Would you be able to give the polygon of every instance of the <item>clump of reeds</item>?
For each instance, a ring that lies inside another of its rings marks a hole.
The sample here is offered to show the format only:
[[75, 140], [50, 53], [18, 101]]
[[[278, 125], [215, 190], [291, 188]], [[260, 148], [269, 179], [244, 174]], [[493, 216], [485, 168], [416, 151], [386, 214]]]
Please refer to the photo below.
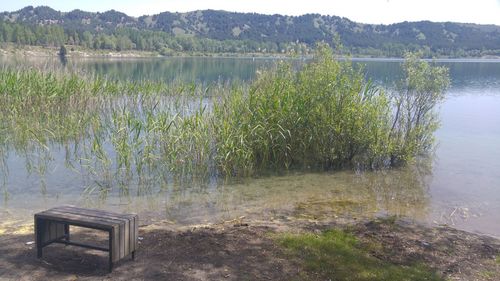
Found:
[[[297, 168], [378, 168], [408, 161], [429, 148], [431, 136], [436, 124], [432, 109], [437, 102], [425, 103], [426, 92], [432, 92], [431, 97], [440, 97], [447, 80], [432, 80], [432, 75], [442, 75], [442, 71], [432, 72], [433, 68], [410, 61], [408, 65], [413, 66], [407, 75], [416, 75], [418, 79], [408, 80], [407, 99], [394, 98], [363, 79], [363, 73], [354, 69], [349, 61], [335, 61], [331, 49], [320, 47], [313, 61], [296, 70], [288, 63], [281, 63], [272, 69], [264, 71], [249, 85], [216, 85], [205, 89], [195, 85], [180, 84], [168, 85], [162, 82], [146, 81], [131, 82], [63, 73], [55, 73], [32, 69], [0, 69], [0, 128], [3, 151], [13, 148], [17, 151], [40, 149], [47, 151], [54, 147], [64, 147], [67, 152], [67, 165], [81, 168], [104, 190], [119, 181], [121, 186], [134, 179], [141, 182], [155, 177], [167, 181], [173, 177], [181, 178], [253, 175], [263, 171]], [[414, 108], [407, 101], [412, 99], [421, 102]], [[428, 72], [419, 76], [419, 70]]]
[[[247, 92], [235, 90], [220, 103], [214, 104], [214, 124], [217, 153], [216, 161], [221, 170], [227, 174], [247, 175], [263, 169], [281, 169], [310, 167], [331, 168], [379, 168], [410, 161], [417, 155], [429, 149], [429, 140], [437, 126], [432, 111], [436, 104], [435, 97], [441, 97], [448, 78], [444, 71], [413, 59], [405, 65], [410, 88], [406, 88], [392, 97], [365, 80], [362, 72], [355, 70], [349, 61], [336, 61], [330, 48], [320, 47], [313, 61], [296, 72], [289, 63], [282, 63], [274, 69], [262, 72]], [[415, 63], [427, 73], [423, 74], [415, 69]], [[415, 101], [412, 105], [407, 100]]]

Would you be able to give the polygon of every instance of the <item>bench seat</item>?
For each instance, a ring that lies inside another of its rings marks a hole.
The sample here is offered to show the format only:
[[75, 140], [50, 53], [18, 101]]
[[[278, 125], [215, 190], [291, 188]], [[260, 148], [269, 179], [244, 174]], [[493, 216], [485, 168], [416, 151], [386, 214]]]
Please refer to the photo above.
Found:
[[[106, 211], [91, 209], [80, 208], [72, 206], [62, 206], [54, 208], [35, 214], [35, 239], [38, 259], [42, 257], [42, 251], [44, 247], [54, 243], [62, 243], [68, 245], [72, 245], [109, 252], [109, 270], [111, 273], [114, 263], [129, 255], [135, 258], [135, 252], [137, 248], [138, 226], [138, 216], [135, 214], [122, 214]], [[109, 245], [107, 248], [71, 241], [69, 227], [70, 225], [99, 230], [108, 232], [109, 238]]]

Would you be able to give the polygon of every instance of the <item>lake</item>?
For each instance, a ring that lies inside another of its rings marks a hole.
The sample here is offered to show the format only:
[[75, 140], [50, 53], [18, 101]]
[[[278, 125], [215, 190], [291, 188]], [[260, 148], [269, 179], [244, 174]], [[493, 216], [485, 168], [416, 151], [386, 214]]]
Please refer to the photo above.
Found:
[[[466, 60], [455, 61], [445, 60], [437, 63], [449, 67], [452, 84], [439, 111], [441, 126], [436, 133], [437, 145], [435, 153], [427, 163], [402, 168], [373, 172], [341, 171], [319, 172], [291, 172], [237, 180], [211, 179], [201, 182], [170, 182], [166, 185], [152, 183], [146, 186], [134, 183], [125, 189], [113, 188], [104, 193], [93, 192], [91, 180], [80, 172], [81, 161], [75, 161], [75, 166], [67, 166], [67, 145], [54, 145], [49, 148], [50, 154], [10, 148], [3, 152], [0, 162], [2, 177], [0, 181], [2, 203], [0, 213], [5, 227], [31, 222], [33, 213], [56, 205], [69, 204], [120, 211], [133, 211], [150, 220], [165, 220], [177, 225], [213, 223], [235, 219], [244, 216], [249, 219], [269, 220], [278, 219], [317, 219], [337, 217], [368, 218], [376, 216], [395, 215], [430, 224], [448, 224], [460, 229], [493, 235], [500, 237], [500, 224], [497, 219], [500, 212], [500, 61]], [[150, 59], [70, 59], [65, 67], [80, 72], [105, 75], [115, 79], [140, 80], [146, 79], [200, 83], [208, 85], [215, 81], [251, 81], [259, 69], [272, 66], [277, 60], [258, 58], [154, 58]], [[357, 60], [353, 63], [363, 66], [368, 78], [388, 89], [399, 79], [401, 62], [397, 60]], [[0, 57], [0, 65], [22, 64], [58, 70], [62, 67], [57, 60], [13, 60]]]

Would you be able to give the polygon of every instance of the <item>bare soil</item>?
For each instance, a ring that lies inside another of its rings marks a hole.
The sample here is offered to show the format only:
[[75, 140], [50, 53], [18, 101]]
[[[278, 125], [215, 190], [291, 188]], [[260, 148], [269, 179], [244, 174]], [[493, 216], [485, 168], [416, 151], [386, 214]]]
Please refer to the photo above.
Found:
[[[428, 265], [449, 280], [499, 280], [500, 272], [500, 240], [490, 237], [469, 233], [446, 227], [429, 227], [401, 221], [397, 222], [387, 220], [341, 224], [337, 222], [321, 223], [307, 221], [228, 223], [215, 225], [178, 228], [174, 228], [165, 223], [157, 223], [140, 227], [140, 243], [135, 262], [128, 257], [117, 264], [111, 274], [107, 270], [107, 253], [56, 244], [44, 248], [44, 258], [37, 260], [33, 234], [6, 232], [0, 236], [0, 280], [265, 280], [294, 280], [300, 271], [301, 277], [313, 280], [324, 280], [326, 277], [305, 270], [300, 260], [287, 254], [275, 240], [276, 234], [287, 232], [319, 232], [334, 227], [347, 229], [363, 243], [379, 243], [381, 247], [369, 253], [378, 258], [402, 265], [420, 262]], [[105, 235], [98, 232], [72, 228], [72, 239], [90, 241], [96, 244], [105, 243]]]
[[500, 280], [500, 240], [492, 237], [461, 231], [447, 226], [435, 227], [425, 227], [410, 223], [401, 221], [394, 223], [386, 221], [371, 221], [367, 223], [355, 225], [352, 230], [361, 241], [376, 243], [383, 246], [371, 254], [376, 257], [397, 264], [404, 265], [416, 263], [422, 263], [434, 269], [447, 280]]

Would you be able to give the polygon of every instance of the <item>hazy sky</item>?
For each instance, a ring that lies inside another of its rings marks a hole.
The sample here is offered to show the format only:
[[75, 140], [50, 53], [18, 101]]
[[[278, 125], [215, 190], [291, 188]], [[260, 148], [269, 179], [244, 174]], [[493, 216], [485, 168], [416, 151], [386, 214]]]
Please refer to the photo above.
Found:
[[334, 15], [346, 17], [357, 22], [370, 23], [391, 23], [405, 21], [416, 21], [421, 20], [467, 22], [500, 25], [500, 0], [299, 0], [188, 0], [87, 0], [83, 1], [63, 0], [1, 0], [0, 11], [13, 11], [29, 5], [36, 6], [45, 5], [61, 11], [69, 11], [75, 9], [90, 11], [103, 11], [114, 9], [132, 16], [138, 16], [146, 14], [155, 14], [163, 11], [182, 12], [203, 9], [216, 9], [243, 12], [254, 12], [268, 14], [274, 14], [299, 15], [307, 13], [317, 13], [325, 15]]

